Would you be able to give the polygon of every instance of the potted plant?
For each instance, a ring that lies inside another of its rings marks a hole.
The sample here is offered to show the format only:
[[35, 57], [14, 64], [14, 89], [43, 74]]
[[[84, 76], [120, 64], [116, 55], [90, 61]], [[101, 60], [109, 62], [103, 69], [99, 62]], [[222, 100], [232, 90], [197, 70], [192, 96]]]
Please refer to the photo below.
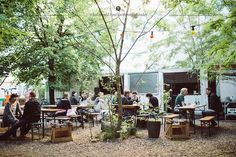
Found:
[[149, 138], [158, 138], [160, 134], [161, 124], [161, 120], [160, 122], [159, 116], [163, 113], [159, 113], [159, 108], [157, 107], [155, 108], [154, 108], [150, 111], [149, 118], [147, 124], [148, 134]]
[[137, 127], [142, 129], [146, 129], [147, 127], [147, 121], [149, 117], [149, 115], [151, 111], [152, 110], [148, 109], [148, 104], [142, 104], [141, 107], [142, 105], [142, 109], [138, 111], [139, 115], [138, 113], [137, 120]]

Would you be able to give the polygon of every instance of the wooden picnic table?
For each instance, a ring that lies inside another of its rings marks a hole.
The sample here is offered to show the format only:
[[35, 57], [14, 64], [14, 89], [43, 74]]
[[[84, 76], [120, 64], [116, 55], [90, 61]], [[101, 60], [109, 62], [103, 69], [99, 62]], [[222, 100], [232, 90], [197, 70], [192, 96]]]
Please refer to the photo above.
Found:
[[194, 132], [195, 134], [195, 109], [198, 108], [207, 106], [205, 105], [201, 105], [191, 104], [189, 105], [177, 107], [175, 108], [178, 109], [181, 111], [188, 111], [189, 117], [189, 121], [190, 119], [193, 123]]
[[59, 111], [61, 111], [61, 109], [51, 108], [41, 108], [42, 115], [43, 129], [42, 127], [43, 131], [43, 139], [45, 135], [45, 128], [44, 123], [45, 117], [45, 113], [55, 113]]

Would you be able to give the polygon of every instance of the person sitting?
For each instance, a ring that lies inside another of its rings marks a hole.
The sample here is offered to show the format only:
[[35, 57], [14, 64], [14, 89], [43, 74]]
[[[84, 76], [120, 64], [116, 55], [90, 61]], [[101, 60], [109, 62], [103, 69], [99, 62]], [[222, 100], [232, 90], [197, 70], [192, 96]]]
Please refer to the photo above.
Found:
[[80, 94], [80, 97], [79, 101], [80, 105], [87, 105], [87, 95], [83, 90]]
[[22, 112], [20, 108], [19, 103], [16, 102], [16, 101], [18, 97], [18, 95], [16, 94], [11, 94], [11, 95], [8, 102], [5, 107], [3, 115], [3, 126], [6, 127], [12, 126], [19, 121], [16, 117], [14, 113], [14, 107], [15, 109], [15, 113], [20, 115], [21, 117], [22, 113]]
[[126, 99], [126, 104], [124, 105], [132, 105], [133, 103], [132, 99], [131, 101], [131, 97], [130, 93], [131, 95], [130, 91], [126, 91], [124, 92], [124, 96]]
[[[217, 115], [217, 118], [220, 118], [218, 117], [220, 113], [220, 112], [224, 111], [223, 110], [220, 100], [215, 93], [213, 93], [211, 88], [206, 88], [206, 93], [208, 96], [208, 100], [209, 110], [203, 111], [202, 110], [202, 115], [203, 117], [208, 116], [213, 116]], [[213, 126], [217, 125], [217, 124], [213, 119], [211, 122], [212, 127]]]
[[137, 91], [134, 91], [133, 90], [131, 99], [133, 102], [134, 103], [136, 104], [140, 102], [140, 99], [138, 95]]
[[151, 94], [152, 93], [147, 93], [146, 96], [149, 100], [150, 108], [154, 108], [159, 106], [159, 104], [158, 99]]
[[20, 135], [21, 137], [25, 137], [25, 135], [29, 132], [32, 123], [37, 122], [40, 120], [41, 108], [39, 103], [36, 99], [36, 95], [34, 92], [30, 92], [29, 95], [29, 101], [27, 101], [25, 105], [24, 110], [22, 117], [22, 119], [16, 123], [5, 133], [0, 136], [0, 140], [3, 140], [8, 138], [12, 135], [15, 136], [16, 134], [17, 129], [20, 127], [21, 134]]
[[[112, 104], [116, 104], [114, 105], [118, 104], [118, 93], [116, 92], [114, 92], [114, 94], [112, 98]], [[121, 95], [121, 104], [124, 105], [128, 105], [128, 101], [127, 98], [123, 95]]]
[[183, 88], [180, 90], [180, 94], [176, 97], [175, 102], [175, 106], [174, 107], [186, 106], [185, 105], [184, 100], [184, 96], [188, 94], [188, 89], [187, 88]]
[[185, 106], [184, 99], [184, 98], [188, 93], [188, 89], [186, 88], [182, 88], [180, 91], [180, 95], [179, 93], [175, 100], [174, 113], [178, 113], [179, 115], [179, 113], [183, 115], [185, 119], [186, 118], [187, 120], [187, 112], [185, 111], [180, 112], [178, 108], [178, 107]]
[[72, 91], [70, 99], [70, 104], [73, 105], [77, 105], [78, 103], [77, 99], [76, 98], [76, 92], [74, 91]]
[[94, 110], [95, 112], [99, 112], [104, 109], [104, 96], [103, 92], [99, 92], [98, 95], [99, 96], [95, 99], [94, 104]]
[[71, 109], [71, 104], [69, 100], [68, 99], [68, 93], [64, 93], [63, 96], [63, 97], [57, 105], [57, 108], [63, 110], [58, 112], [54, 115], [57, 116], [66, 116], [68, 108], [69, 109]]

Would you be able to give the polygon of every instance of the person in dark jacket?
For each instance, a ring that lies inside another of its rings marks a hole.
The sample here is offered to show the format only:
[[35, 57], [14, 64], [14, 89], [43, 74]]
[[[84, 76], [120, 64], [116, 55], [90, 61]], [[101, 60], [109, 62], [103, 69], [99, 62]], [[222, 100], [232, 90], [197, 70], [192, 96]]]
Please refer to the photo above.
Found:
[[124, 91], [124, 96], [126, 99], [126, 104], [124, 105], [132, 105], [133, 103], [133, 102], [130, 95], [130, 91]]
[[11, 127], [7, 132], [0, 136], [0, 140], [3, 140], [9, 138], [11, 135], [16, 136], [15, 134], [17, 129], [20, 127], [21, 133], [21, 137], [24, 137], [29, 131], [31, 127], [31, 124], [35, 122], [38, 122], [40, 119], [41, 110], [39, 102], [36, 99], [36, 94], [34, 92], [30, 92], [29, 96], [30, 98], [28, 102], [26, 102], [24, 109], [23, 116], [22, 114], [22, 119]]
[[73, 105], [77, 105], [78, 103], [77, 99], [76, 98], [76, 92], [74, 91], [72, 91], [70, 99], [70, 104]]
[[151, 94], [152, 93], [147, 93], [146, 96], [149, 100], [149, 102], [151, 106], [150, 105], [151, 108], [156, 107], [160, 106], [159, 105], [158, 99]]
[[[218, 119], [218, 117], [221, 111], [223, 110], [220, 100], [215, 93], [213, 93], [211, 88], [207, 88], [206, 91], [207, 96], [208, 94], [208, 108], [210, 109], [202, 112], [203, 117], [208, 116], [214, 116], [216, 115]], [[212, 126], [218, 125], [217, 124], [213, 119], [211, 122]]]
[[71, 104], [69, 100], [68, 99], [68, 93], [65, 93], [64, 92], [63, 97], [59, 103], [57, 104], [57, 108], [60, 109], [62, 109], [62, 112], [60, 112], [56, 113], [56, 116], [66, 116], [68, 108], [69, 109], [71, 109]]

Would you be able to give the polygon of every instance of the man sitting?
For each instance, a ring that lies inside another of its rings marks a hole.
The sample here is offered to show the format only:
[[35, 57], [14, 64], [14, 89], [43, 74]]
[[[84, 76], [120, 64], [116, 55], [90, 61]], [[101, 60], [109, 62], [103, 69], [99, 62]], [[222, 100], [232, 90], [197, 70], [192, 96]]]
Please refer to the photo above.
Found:
[[[209, 110], [203, 111], [202, 113], [203, 117], [208, 116], [213, 116], [217, 115], [217, 118], [220, 118], [218, 117], [219, 115], [223, 110], [220, 100], [214, 92], [213, 93], [211, 88], [207, 88], [206, 91], [207, 96], [208, 94], [208, 100]], [[216, 126], [218, 124], [213, 120], [212, 119], [211, 124], [212, 126]]]
[[29, 132], [32, 123], [37, 122], [40, 120], [40, 116], [41, 110], [39, 102], [36, 99], [36, 94], [34, 92], [30, 92], [30, 96], [29, 94], [30, 99], [29, 100], [25, 105], [23, 114], [22, 119], [13, 125], [7, 132], [0, 136], [0, 140], [3, 140], [9, 138], [10, 136], [15, 134], [17, 129], [20, 127], [21, 133], [21, 137], [23, 137]]

